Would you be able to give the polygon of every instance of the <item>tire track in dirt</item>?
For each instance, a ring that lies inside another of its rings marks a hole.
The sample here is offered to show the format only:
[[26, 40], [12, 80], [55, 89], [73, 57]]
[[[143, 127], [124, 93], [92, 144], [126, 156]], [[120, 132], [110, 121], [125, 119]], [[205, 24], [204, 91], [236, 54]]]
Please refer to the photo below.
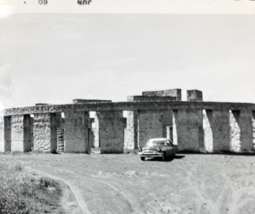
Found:
[[78, 174], [78, 177], [85, 177], [85, 178], [102, 184], [106, 185], [119, 194], [121, 194], [122, 198], [132, 207], [133, 211], [132, 213], [140, 213], [144, 212], [140, 210], [140, 204], [138, 203], [126, 194], [125, 191], [122, 190], [118, 188], [114, 185], [109, 182], [100, 180], [98, 178], [94, 178], [86, 176], [85, 176], [82, 174], [75, 172], [74, 172], [70, 170], [64, 170], [67, 172], [77, 176]]
[[[192, 175], [193, 177], [193, 171], [194, 173], [195, 169], [191, 169], [193, 170], [187, 172], [187, 180], [189, 183], [189, 184], [192, 188], [194, 192], [200, 200], [201, 202], [205, 200], [206, 200], [206, 201], [210, 208], [208, 211], [210, 211], [210, 213], [215, 214], [219, 213], [220, 214], [220, 213], [215, 204], [211, 199], [205, 192], [205, 191], [203, 192], [198, 189], [201, 189], [197, 186], [194, 185], [196, 185], [191, 179]], [[196, 203], [197, 209], [200, 210], [201, 210], [201, 205], [198, 203]]]

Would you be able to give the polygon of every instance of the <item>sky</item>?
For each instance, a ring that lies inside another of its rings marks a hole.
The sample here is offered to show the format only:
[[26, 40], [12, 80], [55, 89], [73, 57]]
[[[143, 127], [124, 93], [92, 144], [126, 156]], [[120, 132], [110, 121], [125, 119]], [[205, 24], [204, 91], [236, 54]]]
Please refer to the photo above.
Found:
[[36, 103], [44, 103], [59, 104], [72, 103], [72, 99], [109, 99], [115, 101], [126, 101], [128, 95], [141, 95], [142, 91], [171, 89], [178, 88], [182, 89], [183, 100], [186, 100], [186, 90], [195, 89], [203, 91], [204, 101], [235, 102], [255, 103], [255, 15], [246, 15], [166, 14], [46, 14], [13, 14], [6, 18], [0, 20], [0, 107], [5, 108], [32, 106]]

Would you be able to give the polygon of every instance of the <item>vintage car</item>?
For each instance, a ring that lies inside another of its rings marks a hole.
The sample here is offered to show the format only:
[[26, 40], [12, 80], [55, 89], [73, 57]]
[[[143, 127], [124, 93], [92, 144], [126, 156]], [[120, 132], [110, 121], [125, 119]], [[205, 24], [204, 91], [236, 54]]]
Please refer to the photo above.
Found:
[[146, 146], [142, 148], [138, 154], [139, 154], [142, 161], [144, 161], [146, 157], [147, 158], [154, 158], [159, 157], [163, 160], [165, 160], [169, 157], [174, 157], [177, 151], [177, 145], [174, 145], [169, 138], [152, 138], [147, 141]]

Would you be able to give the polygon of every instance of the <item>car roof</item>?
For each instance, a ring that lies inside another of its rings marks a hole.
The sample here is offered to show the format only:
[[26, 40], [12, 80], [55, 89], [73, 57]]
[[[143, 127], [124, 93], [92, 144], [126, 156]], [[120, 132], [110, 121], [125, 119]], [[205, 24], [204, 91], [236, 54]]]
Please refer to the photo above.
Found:
[[165, 138], [152, 138], [148, 140], [151, 141], [155, 141], [153, 140], [157, 141], [160, 141], [169, 140], [171, 139]]

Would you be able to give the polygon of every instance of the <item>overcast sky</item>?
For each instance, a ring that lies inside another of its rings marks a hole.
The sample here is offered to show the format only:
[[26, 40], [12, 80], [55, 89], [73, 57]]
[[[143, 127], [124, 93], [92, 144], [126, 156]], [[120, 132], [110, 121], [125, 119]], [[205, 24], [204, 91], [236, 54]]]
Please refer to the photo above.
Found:
[[110, 99], [114, 101], [126, 101], [127, 95], [140, 95], [142, 91], [181, 88], [183, 92], [183, 100], [186, 100], [186, 89], [202, 89], [205, 101], [238, 102], [248, 102], [255, 103], [255, 15], [249, 15], [122, 15], [48, 14], [15, 14], [0, 21], [0, 102], [5, 108], [31, 106], [37, 103], [48, 103], [57, 104], [72, 103], [72, 99]]

